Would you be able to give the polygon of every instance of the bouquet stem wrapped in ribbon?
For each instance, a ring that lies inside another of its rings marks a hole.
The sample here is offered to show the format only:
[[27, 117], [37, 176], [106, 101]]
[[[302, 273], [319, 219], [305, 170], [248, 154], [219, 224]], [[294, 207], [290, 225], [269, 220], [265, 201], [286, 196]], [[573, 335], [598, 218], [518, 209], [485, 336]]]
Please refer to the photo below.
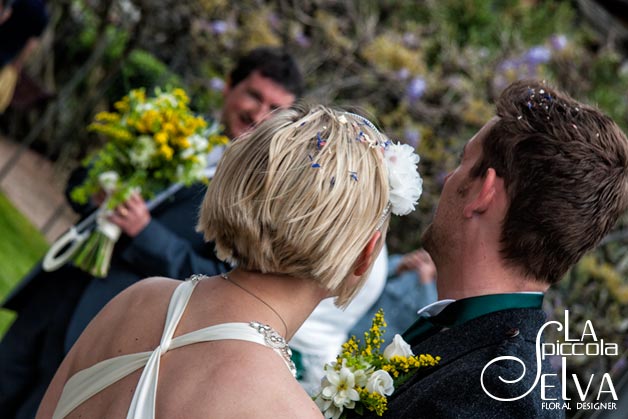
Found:
[[87, 239], [74, 258], [74, 265], [96, 277], [104, 277], [107, 275], [110, 262], [114, 247], [121, 233], [120, 228], [107, 220], [100, 214], [96, 220], [97, 225], [94, 231]]
[[[71, 192], [71, 197], [76, 203], [85, 204], [103, 190], [108, 196], [97, 211], [96, 222], [88, 227], [93, 231], [79, 234], [74, 230], [69, 231], [70, 239], [78, 238], [80, 244], [72, 243], [62, 257], [47, 255], [44, 261], [44, 269], [53, 270], [73, 256], [75, 265], [95, 276], [103, 277], [107, 275], [114, 246], [120, 235], [120, 228], [107, 219], [108, 215], [131, 196], [133, 192], [141, 190], [143, 199], [153, 198], [157, 193], [168, 189], [175, 185], [188, 185], [200, 181], [206, 181], [207, 156], [214, 147], [226, 144], [229, 140], [221, 134], [217, 124], [210, 126], [202, 117], [194, 115], [188, 106], [190, 100], [181, 88], [165, 90], [156, 89], [153, 97], [146, 97], [144, 89], [133, 90], [121, 100], [115, 103], [116, 112], [102, 112], [96, 115], [95, 121], [87, 128], [104, 136], [108, 140], [104, 147], [84, 161], [89, 173], [83, 183]], [[62, 236], [61, 243], [52, 245], [51, 251], [56, 251], [67, 244], [68, 239]]]

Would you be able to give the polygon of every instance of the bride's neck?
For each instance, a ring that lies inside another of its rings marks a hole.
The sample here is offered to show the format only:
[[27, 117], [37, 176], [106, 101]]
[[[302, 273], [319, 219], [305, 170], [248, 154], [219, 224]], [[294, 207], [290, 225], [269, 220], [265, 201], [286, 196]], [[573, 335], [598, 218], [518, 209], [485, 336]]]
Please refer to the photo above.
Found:
[[283, 335], [284, 329], [281, 320], [284, 320], [287, 331], [285, 338], [288, 342], [298, 329], [316, 307], [322, 299], [328, 297], [327, 292], [312, 279], [279, 274], [254, 272], [237, 268], [227, 274], [229, 279], [253, 295], [259, 302], [262, 307], [267, 304], [266, 310], [275, 311], [274, 315], [277, 319], [277, 327], [274, 328]]

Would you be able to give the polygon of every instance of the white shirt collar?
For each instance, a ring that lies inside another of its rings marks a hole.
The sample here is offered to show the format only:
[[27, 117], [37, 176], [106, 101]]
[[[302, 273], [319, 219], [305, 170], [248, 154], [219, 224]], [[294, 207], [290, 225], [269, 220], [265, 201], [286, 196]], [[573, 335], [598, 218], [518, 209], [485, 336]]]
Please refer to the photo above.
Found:
[[457, 300], [451, 299], [445, 299], [441, 300], [431, 303], [417, 311], [417, 315], [427, 317], [432, 317], [437, 315], [443, 310], [450, 304]]

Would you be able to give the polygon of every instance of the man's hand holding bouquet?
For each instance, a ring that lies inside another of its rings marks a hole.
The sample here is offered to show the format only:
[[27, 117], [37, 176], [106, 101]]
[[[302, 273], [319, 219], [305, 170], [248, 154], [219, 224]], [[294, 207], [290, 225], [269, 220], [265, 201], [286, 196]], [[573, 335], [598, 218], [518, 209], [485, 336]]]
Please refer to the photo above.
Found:
[[95, 121], [87, 128], [106, 137], [108, 141], [103, 148], [85, 160], [84, 165], [89, 168], [85, 181], [71, 192], [71, 197], [75, 202], [84, 204], [94, 197], [100, 197], [95, 228], [74, 255], [74, 264], [95, 276], [102, 277], [107, 275], [113, 248], [120, 235], [120, 225], [127, 232], [139, 233], [136, 228], [124, 226], [124, 217], [130, 212], [137, 217], [142, 209], [148, 214], [143, 200], [152, 198], [175, 185], [188, 185], [200, 181], [206, 181], [207, 156], [213, 147], [227, 143], [228, 139], [221, 134], [218, 125], [209, 126], [203, 117], [194, 115], [188, 106], [190, 100], [182, 89], [177, 88], [166, 90], [156, 89], [154, 97], [147, 97], [143, 89], [133, 90], [115, 105], [116, 112], [102, 112], [96, 115]]

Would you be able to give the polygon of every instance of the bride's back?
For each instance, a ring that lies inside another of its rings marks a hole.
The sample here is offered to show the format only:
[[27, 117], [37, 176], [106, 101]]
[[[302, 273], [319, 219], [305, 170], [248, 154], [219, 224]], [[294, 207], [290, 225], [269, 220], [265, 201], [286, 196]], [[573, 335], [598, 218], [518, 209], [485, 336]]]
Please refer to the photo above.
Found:
[[[161, 356], [156, 401], [156, 416], [166, 418], [191, 417], [263, 417], [266, 405], [268, 417], [281, 417], [281, 412], [289, 412], [298, 407], [285, 405], [307, 401], [293, 396], [284, 401], [282, 396], [287, 391], [294, 395], [299, 388], [283, 360], [269, 348], [250, 342], [231, 340], [203, 342], [170, 350]], [[101, 361], [122, 355], [153, 351], [159, 345], [165, 325], [168, 303], [180, 281], [158, 278], [153, 278], [141, 282], [127, 290], [109, 304], [81, 337], [66, 360], [68, 377]], [[198, 285], [175, 332], [174, 338], [213, 325], [231, 321], [253, 320], [241, 308], [233, 310], [237, 305], [225, 300], [227, 296], [219, 279], [208, 279]], [[71, 412], [68, 418], [93, 417], [125, 417], [143, 370], [139, 369], [96, 394]]]

